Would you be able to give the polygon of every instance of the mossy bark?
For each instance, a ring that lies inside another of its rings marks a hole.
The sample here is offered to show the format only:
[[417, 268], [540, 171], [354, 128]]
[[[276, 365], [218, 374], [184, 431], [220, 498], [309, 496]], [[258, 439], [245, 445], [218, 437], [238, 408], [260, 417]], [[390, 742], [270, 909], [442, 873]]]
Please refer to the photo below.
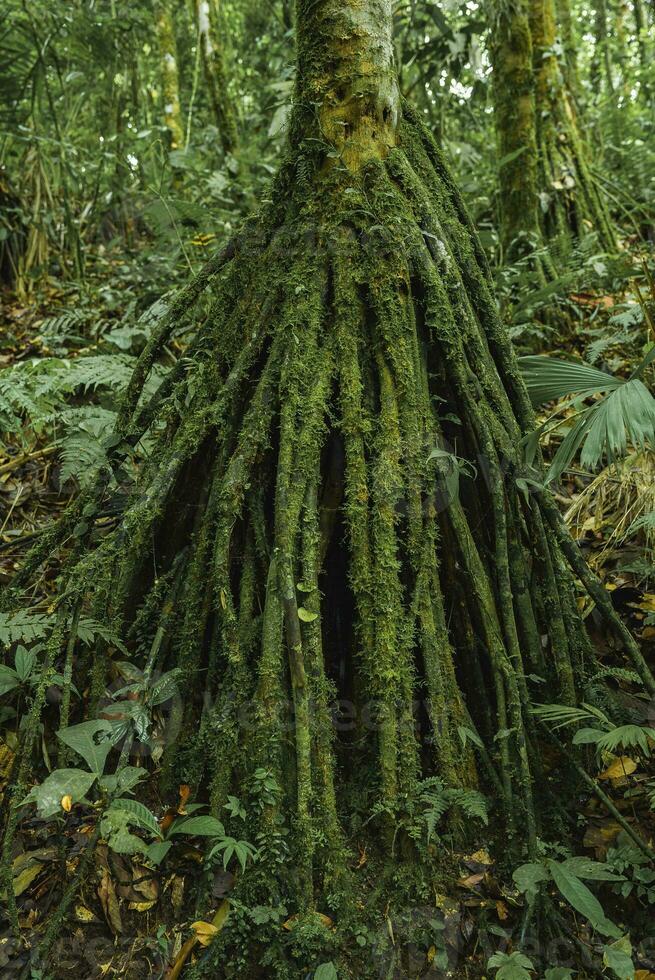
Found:
[[544, 228], [548, 238], [556, 238], [565, 243], [568, 237], [581, 235], [588, 231], [596, 232], [601, 246], [609, 251], [616, 250], [616, 233], [609, 215], [607, 206], [590, 173], [586, 147], [581, 137], [571, 96], [559, 67], [555, 50], [557, 36], [554, 0], [529, 0], [529, 19], [533, 45], [540, 192], [549, 196], [550, 204], [544, 216]]
[[[298, 80], [287, 153], [266, 205], [179, 295], [147, 344], [126, 394], [108, 464], [27, 559], [15, 582], [15, 596], [76, 532], [76, 550], [65, 570], [57, 630], [50, 643], [48, 665], [69, 657], [72, 616], [87, 608], [122, 635], [133, 659], [151, 670], [180, 670], [179, 734], [163, 758], [163, 785], [187, 782], [222, 815], [228, 793], [248, 801], [248, 821], [235, 832], [259, 844], [259, 860], [237, 883], [236, 896], [250, 906], [280, 901], [302, 915], [325, 909], [345, 923], [365, 905], [382, 911], [390, 900], [412, 904], [438, 886], [442, 857], [413, 832], [423, 777], [438, 777], [449, 787], [479, 786], [488, 792], [503, 847], [534, 855], [547, 787], [531, 711], [532, 700], [577, 702], [596, 663], [576, 603], [574, 575], [590, 593], [651, 691], [655, 682], [599, 584], [588, 572], [547, 491], [524, 496], [521, 442], [535, 424], [514, 355], [498, 314], [484, 254], [440, 151], [418, 117], [399, 97], [391, 43], [391, 0], [298, 0]], [[205, 291], [214, 299], [184, 357], [149, 400], [142, 386], [173, 331]], [[130, 501], [113, 500], [114, 527], [105, 528], [112, 473], [147, 432], [153, 447]], [[77, 688], [101, 687], [111, 661], [101, 645], [74, 670]], [[213, 977], [229, 958], [229, 924], [194, 971]], [[25, 784], [43, 702], [34, 698], [20, 772]], [[20, 813], [21, 787], [13, 794], [2, 879], [10, 883], [12, 838]], [[259, 933], [239, 933], [240, 953], [257, 963]], [[353, 875], [352, 850], [361, 841], [366, 847], [368, 874]], [[277, 789], [252, 798], [263, 769]], [[305, 972], [317, 964], [294, 961], [290, 969]], [[368, 977], [369, 961], [355, 975]]]
[[155, 0], [155, 18], [156, 34], [160, 57], [163, 110], [164, 123], [169, 133], [170, 149], [183, 149], [185, 144], [184, 127], [180, 99], [176, 41], [172, 14], [169, 0]]
[[194, 0], [195, 16], [208, 95], [224, 153], [233, 154], [238, 146], [238, 135], [235, 109], [228, 88], [225, 66], [224, 50], [220, 33], [217, 5], [209, 0]]
[[602, 93], [602, 77], [604, 73], [606, 90], [613, 97], [615, 90], [613, 71], [612, 58], [608, 34], [607, 0], [595, 0], [594, 7], [595, 12], [594, 25], [594, 35], [595, 39], [594, 50], [590, 71], [590, 75], [593, 89], [597, 94], [598, 99]]
[[557, 25], [563, 48], [563, 69], [565, 83], [573, 101], [576, 105], [579, 97], [580, 90], [578, 69], [577, 44], [574, 30], [571, 0], [556, 0], [556, 9]]
[[499, 178], [502, 243], [505, 256], [510, 261], [533, 250], [543, 244], [539, 213], [540, 209], [537, 184], [538, 164], [532, 43], [525, 0], [516, 0], [512, 5], [500, 4], [494, 11], [491, 49], [494, 113], [499, 162]]

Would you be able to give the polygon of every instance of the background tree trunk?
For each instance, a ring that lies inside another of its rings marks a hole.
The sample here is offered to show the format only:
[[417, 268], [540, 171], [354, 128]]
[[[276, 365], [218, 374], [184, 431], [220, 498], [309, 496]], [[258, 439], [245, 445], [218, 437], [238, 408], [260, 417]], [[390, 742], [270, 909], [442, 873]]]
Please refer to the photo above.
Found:
[[170, 4], [170, 0], [156, 0], [155, 8], [156, 24], [156, 32], [161, 62], [161, 77], [164, 121], [169, 133], [170, 149], [183, 149], [185, 145], [185, 137], [180, 98], [176, 40]]
[[494, 114], [498, 148], [502, 242], [505, 255], [509, 261], [542, 244], [537, 183], [538, 158], [537, 153], [532, 43], [527, 13], [522, 0], [517, 0], [512, 6], [500, 4], [493, 21], [491, 51], [493, 70]]
[[554, 48], [556, 41], [555, 8], [553, 0], [530, 0], [529, 17], [533, 46], [538, 147], [539, 155], [539, 191], [550, 196], [550, 204], [544, 218], [544, 230], [548, 239], [558, 239], [563, 246], [570, 235], [579, 236], [590, 230], [596, 231], [602, 248], [612, 251], [616, 248], [616, 236], [606, 205], [597, 188], [590, 173], [586, 148], [581, 138], [570, 96], [559, 68]]
[[216, 3], [211, 0], [194, 0], [195, 15], [207, 89], [224, 154], [234, 154], [238, 144], [238, 136], [235, 110], [229, 93]]

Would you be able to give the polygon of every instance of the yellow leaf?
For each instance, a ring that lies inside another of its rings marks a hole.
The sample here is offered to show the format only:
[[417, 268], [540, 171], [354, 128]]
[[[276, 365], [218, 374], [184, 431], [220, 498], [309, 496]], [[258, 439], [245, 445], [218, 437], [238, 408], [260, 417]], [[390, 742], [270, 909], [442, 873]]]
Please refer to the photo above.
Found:
[[98, 920], [94, 913], [89, 909], [82, 905], [77, 905], [75, 908], [75, 917], [77, 921], [84, 923], [97, 922]]
[[432, 964], [437, 952], [436, 948], [433, 944], [428, 950], [427, 955], [427, 959], [428, 965]]
[[620, 756], [615, 759], [603, 772], [599, 774], [599, 779], [619, 779], [629, 775], [637, 769], [637, 763], [629, 757], [625, 756]]
[[203, 946], [209, 946], [215, 936], [219, 931], [219, 929], [211, 923], [202, 921], [197, 921], [190, 925], [196, 936], [197, 941]]
[[497, 899], [496, 904], [496, 909], [499, 920], [503, 921], [507, 919], [509, 914], [507, 907], [505, 903]]
[[66, 794], [62, 797], [61, 801], [61, 805], [62, 809], [66, 812], [70, 812], [72, 808], [72, 803], [73, 803], [71, 795]]
[[151, 901], [135, 902], [129, 902], [128, 908], [141, 913], [149, 910], [156, 905], [156, 899]]

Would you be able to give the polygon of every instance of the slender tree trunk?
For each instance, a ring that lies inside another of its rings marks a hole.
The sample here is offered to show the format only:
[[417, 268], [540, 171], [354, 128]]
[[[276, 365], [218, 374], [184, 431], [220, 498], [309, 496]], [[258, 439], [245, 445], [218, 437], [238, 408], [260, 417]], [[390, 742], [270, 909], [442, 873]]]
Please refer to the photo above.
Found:
[[538, 156], [537, 151], [532, 43], [526, 8], [522, 0], [517, 0], [513, 5], [499, 4], [493, 21], [491, 51], [495, 126], [498, 150], [501, 221], [501, 238], [505, 256], [510, 261], [542, 244], [537, 183]]
[[562, 43], [564, 58], [564, 73], [565, 83], [574, 101], [579, 98], [579, 83], [577, 59], [577, 44], [574, 32], [571, 4], [571, 0], [556, 0], [557, 23]]
[[169, 131], [170, 149], [183, 149], [185, 144], [184, 126], [180, 100], [177, 49], [173, 20], [169, 0], [156, 0], [155, 14], [156, 18], [156, 32], [160, 55], [164, 124]]
[[207, 89], [223, 150], [227, 154], [235, 153], [238, 143], [238, 137], [235, 110], [228, 89], [223, 49], [216, 5], [209, 0], [194, 0], [195, 15]]
[[595, 37], [594, 52], [591, 67], [591, 73], [592, 89], [600, 96], [602, 89], [601, 82], [603, 73], [607, 92], [612, 96], [615, 91], [611, 53], [608, 35], [607, 10], [606, 0], [595, 0], [595, 16], [594, 33]]
[[550, 196], [550, 203], [544, 219], [544, 228], [548, 238], [558, 238], [563, 241], [572, 234], [577, 237], [589, 230], [595, 231], [603, 248], [612, 251], [616, 246], [616, 236], [606, 205], [590, 173], [586, 147], [581, 138], [570, 95], [559, 67], [555, 51], [556, 33], [554, 0], [530, 0], [529, 17], [533, 45], [540, 191]]

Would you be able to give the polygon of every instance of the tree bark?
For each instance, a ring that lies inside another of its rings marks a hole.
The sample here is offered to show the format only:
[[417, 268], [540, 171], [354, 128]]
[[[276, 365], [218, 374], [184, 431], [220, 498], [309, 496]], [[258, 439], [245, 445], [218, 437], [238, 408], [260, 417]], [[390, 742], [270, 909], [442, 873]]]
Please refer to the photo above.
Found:
[[211, 0], [194, 0], [195, 15], [207, 89], [222, 147], [225, 154], [233, 154], [238, 147], [238, 135], [235, 110], [228, 89], [223, 46], [221, 41], [220, 28], [216, 6]]
[[[301, 109], [302, 126], [308, 125], [340, 151], [346, 164], [358, 170], [371, 157], [383, 158], [396, 143], [396, 131], [400, 113], [400, 95], [395, 68], [392, 34], [392, 0], [369, 0], [365, 3], [352, 0], [297, 0], [297, 84], [296, 103]], [[309, 106], [317, 107], [314, 122], [310, 122]]]
[[501, 239], [505, 256], [509, 261], [541, 244], [537, 174], [538, 161], [537, 148], [532, 44], [527, 14], [523, 0], [517, 0], [512, 5], [500, 4], [493, 18], [491, 52], [495, 127], [498, 147], [501, 220]]
[[177, 49], [173, 20], [169, 0], [156, 0], [155, 12], [156, 22], [156, 33], [160, 55], [164, 123], [169, 133], [169, 145], [172, 150], [184, 148], [185, 142], [184, 126], [180, 100]]
[[616, 247], [616, 234], [605, 202], [590, 173], [586, 148], [580, 136], [575, 111], [555, 54], [556, 32], [554, 0], [530, 0], [529, 17], [533, 46], [540, 192], [550, 197], [550, 203], [544, 217], [544, 230], [547, 238], [558, 238], [564, 243], [568, 237], [582, 235], [589, 231], [596, 231], [602, 248], [612, 252]]

